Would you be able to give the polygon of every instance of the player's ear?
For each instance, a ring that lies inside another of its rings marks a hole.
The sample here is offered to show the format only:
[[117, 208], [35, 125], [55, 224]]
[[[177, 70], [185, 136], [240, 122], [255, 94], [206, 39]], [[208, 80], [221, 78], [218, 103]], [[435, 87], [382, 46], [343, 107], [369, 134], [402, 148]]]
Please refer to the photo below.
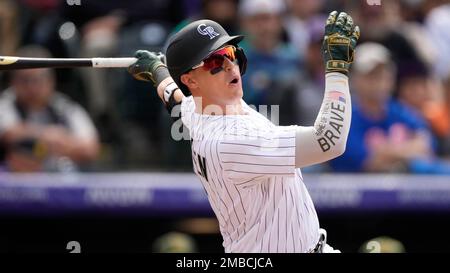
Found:
[[181, 82], [185, 85], [190, 89], [194, 89], [198, 87], [197, 81], [194, 79], [191, 73], [189, 73], [181, 75]]

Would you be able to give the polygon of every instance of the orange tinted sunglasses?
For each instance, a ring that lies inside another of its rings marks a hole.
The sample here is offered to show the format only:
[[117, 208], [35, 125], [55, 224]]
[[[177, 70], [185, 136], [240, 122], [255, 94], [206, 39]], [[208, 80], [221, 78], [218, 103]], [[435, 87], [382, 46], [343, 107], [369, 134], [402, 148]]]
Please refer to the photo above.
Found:
[[228, 45], [212, 53], [199, 64], [193, 67], [192, 68], [192, 69], [196, 69], [202, 67], [205, 71], [209, 71], [212, 75], [216, 74], [223, 70], [223, 65], [225, 58], [228, 58], [231, 62], [235, 62], [237, 58], [236, 57], [236, 49], [233, 45]]

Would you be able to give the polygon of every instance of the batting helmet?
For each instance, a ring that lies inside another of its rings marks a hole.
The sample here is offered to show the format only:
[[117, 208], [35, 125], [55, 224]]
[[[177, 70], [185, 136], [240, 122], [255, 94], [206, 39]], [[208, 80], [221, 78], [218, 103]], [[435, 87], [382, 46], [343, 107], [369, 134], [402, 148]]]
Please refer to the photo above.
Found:
[[181, 76], [191, 70], [193, 66], [197, 65], [212, 53], [223, 46], [229, 44], [234, 45], [237, 49], [236, 53], [240, 70], [242, 76], [245, 72], [247, 60], [243, 51], [237, 44], [245, 37], [241, 35], [235, 36], [230, 36], [220, 24], [211, 20], [199, 20], [191, 23], [186, 26], [170, 38], [166, 51], [166, 63], [171, 76], [178, 86], [186, 96], [190, 95], [189, 89], [181, 81]]

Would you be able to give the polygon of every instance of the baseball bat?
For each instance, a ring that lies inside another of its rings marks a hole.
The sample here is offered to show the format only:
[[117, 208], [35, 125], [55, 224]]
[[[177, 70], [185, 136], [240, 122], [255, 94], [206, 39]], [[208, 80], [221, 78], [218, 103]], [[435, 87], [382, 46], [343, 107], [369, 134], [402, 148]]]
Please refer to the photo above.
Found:
[[137, 59], [132, 57], [120, 58], [30, 58], [10, 56], [0, 56], [0, 70], [28, 69], [31, 68], [63, 68], [82, 67], [105, 68], [112, 68], [127, 67], [137, 61]]

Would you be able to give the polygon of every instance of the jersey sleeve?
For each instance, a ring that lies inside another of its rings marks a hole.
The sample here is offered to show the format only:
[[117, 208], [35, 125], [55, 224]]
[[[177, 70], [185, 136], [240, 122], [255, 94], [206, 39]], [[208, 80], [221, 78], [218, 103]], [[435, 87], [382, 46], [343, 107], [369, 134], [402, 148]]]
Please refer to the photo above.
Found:
[[230, 132], [226, 132], [223, 138], [219, 141], [218, 150], [220, 157], [220, 161], [223, 171], [224, 176], [235, 183], [244, 183], [265, 178], [269, 176], [291, 177], [295, 175], [295, 137], [296, 131], [295, 126], [284, 127], [276, 126], [262, 130], [257, 128], [254, 128], [250, 122], [244, 122], [244, 126], [240, 125], [235, 125]]
[[345, 152], [351, 121], [351, 114], [352, 110], [348, 79], [346, 75], [339, 73], [327, 73], [325, 83], [325, 91], [323, 101], [315, 122], [313, 126], [306, 127], [298, 126], [296, 141], [296, 167], [300, 168], [328, 161], [341, 155]]
[[[180, 105], [181, 119], [182, 124], [184, 124], [190, 131], [192, 126], [193, 121], [192, 120], [194, 117], [195, 107], [195, 103], [192, 95], [187, 97], [183, 97], [182, 101]], [[179, 113], [174, 113], [177, 114]]]

